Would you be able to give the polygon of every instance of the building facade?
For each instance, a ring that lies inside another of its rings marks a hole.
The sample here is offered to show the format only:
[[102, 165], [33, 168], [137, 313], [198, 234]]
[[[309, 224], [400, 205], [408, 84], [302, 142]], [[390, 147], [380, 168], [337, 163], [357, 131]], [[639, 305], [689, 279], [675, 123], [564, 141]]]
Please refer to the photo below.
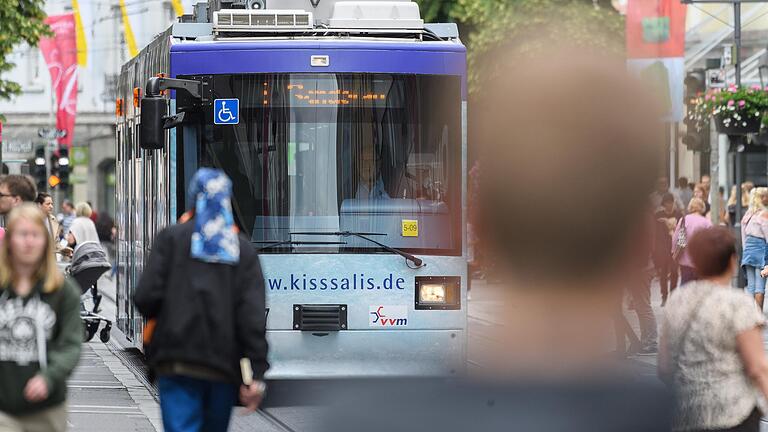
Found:
[[[174, 10], [169, 0], [124, 0], [122, 9], [119, 0], [78, 0], [87, 48], [87, 65], [79, 67], [77, 113], [70, 157], [71, 164], [70, 189], [65, 195], [74, 201], [90, 201], [96, 209], [114, 214], [115, 146], [115, 107], [117, 79], [122, 64], [130, 58], [124, 23], [127, 18], [139, 50], [170, 25], [175, 18]], [[3, 160], [10, 173], [26, 173], [37, 146], [53, 146], [50, 141], [41, 137], [40, 130], [55, 128], [54, 101], [51, 90], [51, 80], [43, 56], [36, 47], [18, 46], [12, 54], [10, 59], [17, 66], [2, 77], [22, 84], [23, 93], [9, 101], [0, 101], [0, 111], [6, 118], [3, 128]], [[72, 0], [52, 0], [46, 3], [46, 12], [51, 15], [73, 12]], [[191, 0], [184, 7], [191, 12]]]

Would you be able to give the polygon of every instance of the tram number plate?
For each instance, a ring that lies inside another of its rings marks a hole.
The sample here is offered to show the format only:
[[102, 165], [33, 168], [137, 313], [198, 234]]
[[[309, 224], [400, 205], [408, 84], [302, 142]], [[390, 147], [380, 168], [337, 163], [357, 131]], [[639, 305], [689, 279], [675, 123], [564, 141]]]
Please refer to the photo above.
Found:
[[402, 220], [402, 237], [418, 237], [419, 231], [418, 220]]

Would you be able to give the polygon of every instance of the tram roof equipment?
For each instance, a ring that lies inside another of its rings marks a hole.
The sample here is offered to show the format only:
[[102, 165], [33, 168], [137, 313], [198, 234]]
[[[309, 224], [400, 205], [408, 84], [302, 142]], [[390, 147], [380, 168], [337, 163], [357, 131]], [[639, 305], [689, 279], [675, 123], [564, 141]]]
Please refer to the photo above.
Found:
[[[407, 38], [421, 40], [458, 40], [458, 30], [455, 24], [425, 24], [420, 15], [418, 5], [410, 0], [278, 0], [211, 0], [195, 4], [194, 15], [186, 15], [173, 25], [172, 35], [177, 38], [201, 41], [252, 38], [307, 38], [340, 37]], [[279, 4], [279, 8], [270, 8], [271, 4]]]

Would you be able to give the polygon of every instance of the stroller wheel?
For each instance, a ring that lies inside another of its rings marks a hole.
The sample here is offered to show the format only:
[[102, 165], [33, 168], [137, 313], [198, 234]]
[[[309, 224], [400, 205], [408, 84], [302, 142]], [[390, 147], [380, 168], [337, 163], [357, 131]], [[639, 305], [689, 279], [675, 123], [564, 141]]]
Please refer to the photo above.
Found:
[[98, 325], [95, 326], [90, 323], [86, 323], [84, 327], [84, 342], [88, 342], [92, 340], [96, 333], [98, 329]]
[[106, 327], [100, 331], [99, 335], [101, 342], [105, 343], [109, 342], [111, 334], [110, 331], [110, 327]]

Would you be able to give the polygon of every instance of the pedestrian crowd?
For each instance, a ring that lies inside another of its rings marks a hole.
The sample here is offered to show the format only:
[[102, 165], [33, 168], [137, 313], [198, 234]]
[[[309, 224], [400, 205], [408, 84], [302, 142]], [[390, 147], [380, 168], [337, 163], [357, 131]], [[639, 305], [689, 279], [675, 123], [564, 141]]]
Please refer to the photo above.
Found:
[[[189, 202], [194, 204], [179, 224], [160, 232], [136, 292], [135, 303], [149, 322], [144, 347], [159, 388], [165, 430], [171, 432], [204, 431], [218, 432], [227, 430], [233, 406], [239, 403], [251, 412], [258, 407], [267, 389], [262, 379], [268, 367], [266, 356], [264, 283], [257, 256], [247, 239], [238, 233], [231, 219], [231, 182], [222, 172], [203, 168], [193, 179]], [[110, 267], [106, 258], [115, 234], [114, 221], [104, 212], [96, 212], [90, 203], [63, 201], [60, 214], [55, 216], [52, 196], [36, 192], [34, 184], [27, 176], [10, 175], [0, 178], [0, 213], [5, 219], [5, 228], [0, 228], [0, 432], [57, 432], [67, 430], [66, 382], [78, 363], [87, 315], [82, 298], [90, 290], [96, 314], [101, 297], [96, 286], [78, 286], [77, 269]], [[59, 269], [68, 264], [66, 275]]]
[[[667, 178], [659, 178], [650, 199], [654, 212], [654, 232], [651, 259], [653, 269], [640, 287], [628, 286], [631, 302], [640, 322], [640, 336], [629, 335], [629, 351], [639, 354], [656, 354], [657, 324], [650, 303], [650, 281], [654, 276], [658, 279], [663, 311], [658, 337], [658, 375], [676, 392], [672, 429], [677, 430], [757, 431], [768, 399], [768, 360], [765, 355], [762, 332], [765, 322], [763, 308], [768, 268], [768, 189], [748, 182], [742, 185], [740, 239], [732, 233], [737, 201], [734, 187], [727, 203], [720, 197], [720, 214], [714, 218], [706, 198], [710, 197], [708, 176], [703, 176], [702, 181], [691, 187], [685, 178], [679, 179], [676, 188], [669, 190]], [[746, 283], [744, 290], [733, 288], [741, 267]], [[625, 323], [616, 326], [623, 332], [632, 334], [632, 329]], [[620, 352], [626, 352], [625, 337], [618, 337]]]

